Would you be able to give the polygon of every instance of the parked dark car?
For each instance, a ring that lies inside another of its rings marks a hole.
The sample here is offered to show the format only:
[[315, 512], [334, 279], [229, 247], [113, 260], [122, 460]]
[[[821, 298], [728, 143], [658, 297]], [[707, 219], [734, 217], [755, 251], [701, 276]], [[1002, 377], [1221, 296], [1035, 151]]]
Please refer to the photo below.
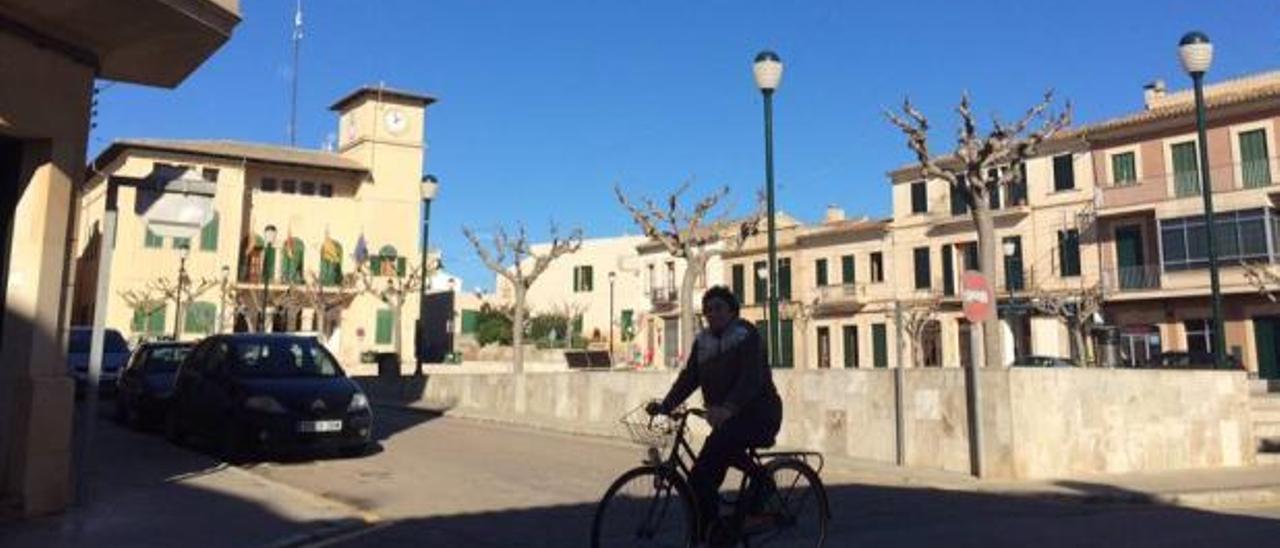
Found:
[[[115, 389], [117, 376], [130, 357], [130, 350], [126, 341], [119, 331], [108, 328], [103, 330], [103, 351], [99, 381], [99, 392], [110, 393]], [[70, 328], [68, 335], [68, 344], [67, 363], [68, 373], [75, 381], [77, 393], [82, 394], [88, 383], [89, 364], [92, 328], [85, 326], [75, 326]]]
[[1021, 356], [1015, 360], [1012, 365], [1015, 367], [1077, 367], [1076, 363], [1067, 358], [1037, 355]]
[[115, 415], [117, 420], [136, 428], [155, 425], [164, 417], [179, 366], [195, 344], [187, 342], [159, 342], [155, 343], [144, 343], [136, 349], [116, 382], [117, 388]]
[[[1173, 351], [1162, 353], [1144, 367], [1149, 368], [1174, 369], [1216, 369], [1214, 354], [1209, 352], [1195, 352]], [[1227, 369], [1244, 370], [1243, 365], [1239, 359], [1232, 355], [1226, 355]]]
[[211, 336], [199, 343], [179, 368], [165, 426], [166, 436], [178, 443], [190, 435], [210, 441], [227, 460], [241, 460], [261, 451], [273, 452], [286, 450], [336, 449], [348, 457], [365, 453], [372, 445], [372, 417], [367, 396], [347, 376], [331, 353], [313, 337], [284, 334], [236, 334]]

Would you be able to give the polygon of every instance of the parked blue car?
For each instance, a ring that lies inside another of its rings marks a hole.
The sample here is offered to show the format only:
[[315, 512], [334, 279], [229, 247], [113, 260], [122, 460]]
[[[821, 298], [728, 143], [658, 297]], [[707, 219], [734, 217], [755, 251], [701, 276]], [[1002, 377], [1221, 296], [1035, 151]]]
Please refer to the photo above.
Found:
[[155, 342], [142, 344], [133, 354], [128, 364], [117, 380], [117, 387], [115, 415], [117, 420], [134, 428], [160, 425], [165, 415], [179, 366], [193, 348], [194, 342]]
[[[114, 392], [118, 375], [130, 358], [130, 349], [125, 339], [118, 330], [104, 329], [102, 367], [99, 382], [100, 391]], [[79, 326], [70, 328], [67, 361], [68, 374], [75, 379], [77, 392], [82, 394], [88, 383], [88, 369], [92, 328]]]

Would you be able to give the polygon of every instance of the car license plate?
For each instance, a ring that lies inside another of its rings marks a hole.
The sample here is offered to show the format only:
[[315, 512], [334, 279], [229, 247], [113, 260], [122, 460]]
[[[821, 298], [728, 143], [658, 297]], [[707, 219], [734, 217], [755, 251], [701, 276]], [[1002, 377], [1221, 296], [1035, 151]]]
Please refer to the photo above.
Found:
[[320, 421], [303, 421], [298, 424], [298, 428], [300, 432], [316, 432], [320, 433], [327, 432], [336, 432], [342, 430], [342, 420], [322, 420]]

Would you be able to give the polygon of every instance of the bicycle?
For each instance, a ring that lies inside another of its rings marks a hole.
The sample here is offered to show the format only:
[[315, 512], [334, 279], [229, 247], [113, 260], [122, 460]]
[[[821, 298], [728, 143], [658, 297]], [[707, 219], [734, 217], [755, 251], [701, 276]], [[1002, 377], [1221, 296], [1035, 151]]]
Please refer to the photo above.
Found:
[[[612, 483], [597, 507], [592, 528], [592, 547], [597, 548], [620, 546], [656, 546], [689, 547], [698, 541], [698, 507], [688, 481], [690, 465], [696, 455], [687, 439], [687, 420], [690, 414], [705, 419], [705, 410], [693, 408], [676, 410], [665, 416], [648, 416], [642, 406], [629, 412], [621, 419], [633, 441], [649, 448], [642, 465], [625, 472]], [[785, 545], [822, 547], [830, 514], [826, 490], [818, 476], [825, 461], [819, 452], [761, 452], [752, 447], [747, 453], [755, 472], [745, 469], [735, 499], [727, 500], [721, 495], [718, 507], [732, 506], [732, 513], [712, 521], [708, 539], [727, 545], [776, 545], [775, 540], [793, 539]], [[808, 464], [808, 460], [817, 460], [817, 470]], [[764, 483], [753, 476], [772, 479]]]

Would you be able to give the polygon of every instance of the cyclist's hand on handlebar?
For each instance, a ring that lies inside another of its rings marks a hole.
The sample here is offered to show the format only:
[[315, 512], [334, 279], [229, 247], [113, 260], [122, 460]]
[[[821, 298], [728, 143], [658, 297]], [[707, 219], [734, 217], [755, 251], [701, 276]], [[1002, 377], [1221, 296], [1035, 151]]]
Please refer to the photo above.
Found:
[[649, 401], [645, 406], [645, 412], [652, 416], [662, 414], [666, 414], [667, 411], [660, 401]]

